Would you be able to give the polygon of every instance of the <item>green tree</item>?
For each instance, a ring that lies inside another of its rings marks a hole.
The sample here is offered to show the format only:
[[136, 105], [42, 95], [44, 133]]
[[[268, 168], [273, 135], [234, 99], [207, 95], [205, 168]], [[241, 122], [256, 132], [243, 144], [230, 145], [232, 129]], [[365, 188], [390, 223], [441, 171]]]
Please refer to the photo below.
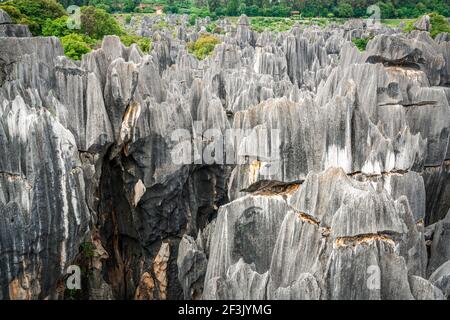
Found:
[[124, 35], [120, 37], [121, 41], [124, 45], [129, 46], [134, 43], [138, 45], [138, 47], [143, 51], [141, 52], [148, 53], [151, 49], [151, 42], [149, 38], [148, 38], [137, 36], [128, 35]]
[[376, 4], [380, 7], [381, 13], [381, 17], [384, 18], [394, 18], [397, 16], [396, 11], [393, 4], [390, 2], [379, 2]]
[[418, 15], [422, 15], [426, 13], [427, 11], [427, 7], [421, 2], [419, 2], [415, 7], [415, 12], [416, 10], [415, 14]]
[[101, 39], [107, 35], [123, 35], [124, 33], [120, 26], [113, 16], [109, 15], [106, 11], [90, 6], [81, 8], [81, 31], [86, 35], [92, 38], [97, 39]]
[[449, 23], [445, 17], [436, 13], [432, 13], [428, 15], [430, 16], [431, 28], [430, 34], [433, 38], [436, 37], [439, 33], [443, 33], [445, 32], [450, 33], [450, 27]]
[[256, 5], [251, 5], [246, 8], [245, 14], [249, 16], [256, 16], [260, 15], [260, 8]]
[[81, 6], [85, 6], [89, 4], [89, 0], [59, 0], [60, 3], [66, 8], [70, 6], [71, 5]]
[[193, 0], [193, 5], [198, 8], [202, 8], [207, 7], [208, 4], [206, 0]]
[[26, 15], [22, 14], [18, 8], [9, 4], [4, 3], [0, 3], [0, 9], [4, 10], [11, 18], [15, 23], [28, 25], [31, 31], [32, 30], [37, 30], [39, 27], [38, 23], [29, 19]]
[[131, 0], [126, 0], [124, 3], [123, 11], [129, 13], [134, 12], [135, 9], [138, 5], [137, 1]]
[[372, 38], [353, 38], [352, 41], [360, 51], [365, 51], [368, 43], [371, 39]]
[[245, 14], [247, 9], [247, 4], [246, 6], [245, 2], [241, 2], [238, 9], [238, 15]]
[[110, 13], [114, 12], [117, 8], [117, 4], [116, 1], [110, 0], [88, 0], [86, 4], [83, 6], [93, 6], [99, 9], [102, 9]]
[[[430, 16], [430, 20], [431, 26], [430, 34], [433, 38], [437, 36], [438, 34], [443, 33], [445, 32], [450, 33], [450, 27], [449, 23], [445, 17], [436, 13], [432, 13], [428, 14]], [[415, 21], [410, 21], [404, 30], [407, 32], [410, 32], [415, 29], [414, 25]]]

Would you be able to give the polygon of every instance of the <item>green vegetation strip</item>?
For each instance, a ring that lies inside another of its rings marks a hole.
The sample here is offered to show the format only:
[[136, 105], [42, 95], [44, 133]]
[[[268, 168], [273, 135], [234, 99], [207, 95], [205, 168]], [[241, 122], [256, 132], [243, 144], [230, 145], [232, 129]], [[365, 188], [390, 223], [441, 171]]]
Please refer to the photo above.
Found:
[[151, 49], [151, 39], [127, 34], [114, 17], [103, 9], [91, 6], [85, 6], [81, 7], [81, 14], [80, 18], [81, 22], [79, 28], [71, 28], [73, 21], [69, 21], [70, 18], [61, 4], [54, 0], [11, 0], [0, 3], [0, 8], [6, 11], [16, 23], [28, 25], [33, 35], [38, 36], [54, 36], [59, 37], [63, 46], [65, 55], [75, 60], [80, 60], [83, 55], [98, 47], [105, 35], [118, 35], [126, 46], [136, 43], [145, 54]]

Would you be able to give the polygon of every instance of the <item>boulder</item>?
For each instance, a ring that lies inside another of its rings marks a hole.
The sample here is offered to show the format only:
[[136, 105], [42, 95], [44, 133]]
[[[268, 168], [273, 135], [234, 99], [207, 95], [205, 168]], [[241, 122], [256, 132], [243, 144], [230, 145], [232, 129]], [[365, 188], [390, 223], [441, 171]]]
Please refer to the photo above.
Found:
[[430, 16], [426, 15], [425, 15], [421, 17], [412, 25], [418, 30], [425, 31], [430, 31], [432, 26], [431, 25], [431, 20]]

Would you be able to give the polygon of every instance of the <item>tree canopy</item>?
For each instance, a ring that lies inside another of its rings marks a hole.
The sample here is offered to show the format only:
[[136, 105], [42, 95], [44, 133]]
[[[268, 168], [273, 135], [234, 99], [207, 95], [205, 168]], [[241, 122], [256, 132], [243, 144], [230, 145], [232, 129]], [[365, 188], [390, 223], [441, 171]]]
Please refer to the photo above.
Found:
[[[88, 5], [103, 9], [108, 12], [139, 12], [143, 10], [147, 12], [154, 12], [154, 6], [161, 5], [166, 12], [192, 14], [199, 9], [207, 12], [209, 16], [236, 15], [245, 14], [249, 16], [264, 16], [281, 17], [290, 15], [292, 11], [299, 11], [303, 17], [328, 17], [333, 16], [345, 18], [350, 17], [368, 17], [367, 8], [373, 5], [378, 5], [381, 10], [381, 18], [414, 18], [429, 12], [435, 12], [446, 17], [450, 17], [450, 2], [439, 0], [281, 0], [277, 1], [267, 0], [184, 0], [180, 1], [170, 0], [60, 0], [61, 4], [66, 7], [72, 4], [83, 6]], [[148, 4], [145, 9], [140, 9], [140, 4]]]
[[151, 47], [150, 39], [136, 36], [127, 35], [114, 17], [103, 9], [92, 6], [82, 6], [80, 9], [80, 24], [79, 28], [72, 28], [69, 22], [69, 15], [64, 6], [69, 5], [83, 5], [87, 1], [62, 1], [59, 3], [55, 0], [11, 0], [4, 2], [0, 2], [0, 8], [5, 10], [16, 23], [27, 24], [34, 35], [53, 36], [59, 37], [65, 53], [69, 57], [76, 60], [81, 59], [82, 55], [87, 53], [97, 46], [106, 35], [117, 35], [121, 37], [122, 41], [125, 45], [130, 45], [135, 42], [144, 52], [148, 52]]

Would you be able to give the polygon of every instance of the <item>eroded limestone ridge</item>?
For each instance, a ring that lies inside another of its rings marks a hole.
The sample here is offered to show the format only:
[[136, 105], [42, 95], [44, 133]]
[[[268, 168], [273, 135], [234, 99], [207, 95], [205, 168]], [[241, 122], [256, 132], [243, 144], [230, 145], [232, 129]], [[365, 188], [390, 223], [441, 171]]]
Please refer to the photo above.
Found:
[[[57, 37], [31, 37], [26, 27], [13, 25], [5, 13], [0, 10], [0, 299], [67, 299], [65, 279], [68, 266], [77, 265], [84, 271], [80, 298], [103, 299], [442, 299], [449, 296], [450, 260], [449, 224], [450, 194], [450, 37], [442, 34], [433, 40], [425, 30], [405, 34], [389, 28], [372, 29], [359, 20], [323, 28], [295, 25], [289, 32], [253, 32], [245, 15], [234, 25], [225, 19], [218, 23], [224, 31], [212, 56], [200, 61], [187, 51], [187, 42], [199, 38], [204, 20], [191, 29], [182, 17], [176, 32], [151, 30], [152, 20], [140, 22], [138, 32], [153, 38], [153, 50], [146, 56], [135, 46], [125, 47], [116, 36], [105, 37], [101, 46], [76, 63], [65, 57]], [[235, 161], [219, 162], [217, 144], [212, 144], [211, 129], [224, 135], [229, 129], [243, 131], [222, 151]], [[178, 162], [180, 143], [192, 147], [192, 162]], [[373, 36], [365, 52], [359, 52], [350, 39]], [[261, 139], [261, 132], [276, 133], [281, 143]], [[204, 153], [212, 155], [213, 162], [195, 161]], [[275, 158], [259, 156], [268, 149]], [[186, 134], [173, 138], [180, 129]]]

